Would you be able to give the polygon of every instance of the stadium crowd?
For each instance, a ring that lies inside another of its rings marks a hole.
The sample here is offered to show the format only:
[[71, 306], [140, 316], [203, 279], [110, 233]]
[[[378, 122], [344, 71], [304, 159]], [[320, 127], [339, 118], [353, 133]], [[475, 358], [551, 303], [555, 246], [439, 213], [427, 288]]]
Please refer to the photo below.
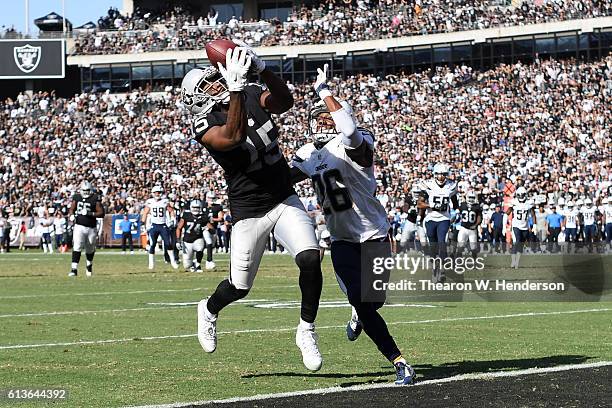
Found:
[[612, 3], [605, 0], [558, 0], [524, 1], [517, 7], [497, 6], [498, 2], [487, 0], [468, 1], [464, 0], [403, 0], [399, 1], [383, 0], [359, 0], [355, 1], [327, 0], [312, 6], [295, 9], [283, 23], [277, 19], [268, 20], [246, 21], [239, 16], [233, 16], [227, 21], [220, 21], [217, 13], [212, 10], [205, 16], [194, 16], [185, 10], [177, 7], [158, 15], [148, 12], [137, 10], [130, 16], [123, 16], [114, 8], [98, 21], [98, 31], [85, 33], [76, 39], [72, 54], [138, 53], [143, 52], [184, 49], [203, 49], [207, 41], [221, 37], [239, 38], [250, 45], [261, 46], [333, 43], [376, 39], [506, 26], [520, 25], [612, 15]]
[[[389, 211], [403, 205], [414, 181], [429, 177], [431, 166], [440, 160], [450, 165], [462, 191], [472, 190], [480, 194], [480, 202], [499, 203], [516, 185], [524, 185], [532, 196], [543, 195], [551, 202], [568, 195], [589, 197], [597, 201], [610, 193], [612, 174], [610, 111], [612, 104], [612, 60], [611, 56], [591, 64], [572, 61], [538, 61], [531, 65], [502, 65], [486, 72], [476, 72], [467, 67], [444, 68], [408, 75], [391, 75], [384, 78], [360, 75], [334, 81], [340, 96], [350, 101], [361, 125], [372, 130], [377, 139], [377, 173], [380, 199]], [[176, 89], [158, 93], [134, 92], [123, 97], [110, 94], [82, 94], [66, 99], [42, 92], [29, 96], [23, 94], [0, 103], [0, 191], [0, 208], [15, 215], [31, 214], [38, 205], [67, 210], [73, 192], [82, 180], [87, 179], [103, 194], [103, 203], [108, 213], [138, 212], [155, 184], [161, 184], [179, 199], [224, 197], [225, 183], [222, 172], [206, 151], [191, 139], [190, 118], [182, 107]], [[310, 84], [292, 85], [296, 102], [293, 110], [279, 118], [283, 146], [288, 159], [306, 140], [308, 110], [314, 99]], [[316, 204], [314, 192], [307, 182], [297, 188], [306, 203]]]

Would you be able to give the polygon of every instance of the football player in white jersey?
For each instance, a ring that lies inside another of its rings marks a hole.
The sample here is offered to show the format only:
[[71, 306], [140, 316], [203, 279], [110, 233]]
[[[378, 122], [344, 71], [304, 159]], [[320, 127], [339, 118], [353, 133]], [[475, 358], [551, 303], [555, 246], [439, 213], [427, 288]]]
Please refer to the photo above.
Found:
[[589, 198], [584, 199], [584, 206], [578, 210], [581, 212], [584, 228], [584, 238], [585, 242], [588, 246], [589, 253], [593, 251], [593, 243], [597, 238], [597, 231], [596, 216], [599, 210], [593, 205], [593, 201]]
[[448, 179], [449, 169], [447, 165], [443, 163], [437, 163], [433, 169], [433, 178], [422, 183], [422, 197], [419, 199], [418, 208], [427, 210], [424, 222], [426, 231], [430, 247], [430, 255], [434, 256], [442, 260], [435, 263], [434, 269], [432, 275], [432, 281], [437, 282], [443, 282], [445, 278], [444, 270], [439, 265], [447, 256], [447, 247], [446, 242], [447, 236], [450, 226], [450, 204], [456, 209], [459, 207], [457, 196], [457, 183]]
[[[298, 150], [292, 163], [292, 180], [297, 181], [311, 178], [331, 236], [331, 256], [334, 269], [340, 281], [344, 284], [349, 302], [356, 310], [360, 325], [351, 326], [352, 320], [347, 326], [347, 335], [351, 341], [356, 339], [355, 331], [362, 328], [377, 346], [379, 350], [395, 367], [397, 377], [395, 383], [399, 385], [412, 383], [415, 375], [412, 368], [407, 364], [389, 331], [385, 321], [378, 311], [385, 303], [385, 291], [375, 290], [370, 285], [373, 275], [374, 258], [387, 258], [391, 256], [389, 225], [384, 208], [375, 196], [377, 184], [374, 174], [374, 141], [371, 132], [357, 126], [350, 106], [345, 102], [340, 102], [335, 99], [326, 84], [328, 65], [319, 70], [315, 88], [321, 100], [311, 108], [308, 127], [312, 141]], [[389, 280], [390, 270], [385, 270], [376, 279]]]
[[606, 196], [602, 201], [602, 212], [604, 217], [603, 222], [605, 230], [605, 235], [607, 246], [612, 250], [612, 200]]
[[577, 240], [577, 233], [579, 218], [579, 211], [576, 209], [573, 201], [567, 201], [566, 204], [566, 208], [562, 214], [564, 218], [562, 222], [562, 229], [565, 234], [565, 240], [568, 252], [570, 252], [573, 245]]
[[510, 203], [510, 205], [507, 211], [508, 216], [512, 215], [512, 240], [513, 244], [511, 254], [511, 268], [518, 269], [521, 254], [523, 250], [524, 243], [528, 241], [529, 231], [529, 226], [528, 219], [530, 214], [532, 219], [534, 232], [535, 233], [537, 229], [537, 220], [533, 202], [527, 199], [527, 193], [525, 187], [519, 187], [516, 191], [514, 199]]
[[159, 236], [161, 236], [165, 248], [168, 252], [172, 268], [177, 269], [179, 267], [175, 259], [170, 237], [170, 231], [167, 225], [167, 212], [170, 217], [174, 217], [174, 209], [167, 199], [162, 198], [163, 188], [157, 184], [152, 190], [153, 197], [147, 200], [145, 204], [145, 208], [142, 215], [142, 223], [146, 225], [149, 215], [151, 220], [151, 227], [149, 233], [150, 244], [149, 247], [149, 269], [154, 269], [154, 257], [156, 244]]

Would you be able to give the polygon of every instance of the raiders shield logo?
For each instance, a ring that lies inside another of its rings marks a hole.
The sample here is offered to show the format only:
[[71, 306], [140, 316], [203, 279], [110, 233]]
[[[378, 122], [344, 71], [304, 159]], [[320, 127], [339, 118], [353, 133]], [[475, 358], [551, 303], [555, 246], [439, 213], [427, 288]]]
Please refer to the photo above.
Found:
[[14, 47], [14, 59], [16, 64], [19, 69], [25, 73], [29, 73], [35, 70], [39, 64], [41, 57], [41, 46], [35, 47], [27, 44], [24, 46], [18, 47]]

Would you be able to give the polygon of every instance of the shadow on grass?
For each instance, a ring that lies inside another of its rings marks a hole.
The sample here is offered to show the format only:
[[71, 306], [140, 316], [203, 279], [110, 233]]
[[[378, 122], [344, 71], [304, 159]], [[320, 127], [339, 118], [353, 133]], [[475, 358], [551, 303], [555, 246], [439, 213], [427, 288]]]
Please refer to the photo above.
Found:
[[504, 360], [464, 361], [445, 363], [440, 365], [418, 364], [412, 366], [415, 370], [420, 380], [440, 379], [462, 374], [479, 373], [485, 373], [491, 371], [509, 371], [540, 367], [541, 368], [583, 363], [592, 358], [587, 356], [579, 355], [560, 355], [535, 358], [516, 359]]
[[[462, 361], [440, 364], [442, 365], [418, 364], [413, 366], [416, 372], [418, 381], [446, 378], [462, 374], [479, 373], [498, 371], [509, 371], [533, 368], [541, 368], [583, 363], [595, 357], [579, 355], [561, 355], [536, 358], [506, 360]], [[293, 372], [276, 372], [242, 375], [241, 378], [275, 377], [300, 377], [342, 379], [353, 379], [365, 378], [361, 381], [341, 382], [339, 386], [346, 387], [365, 384], [390, 382], [394, 377], [394, 370], [390, 367], [381, 367], [387, 371], [349, 373], [315, 373]]]

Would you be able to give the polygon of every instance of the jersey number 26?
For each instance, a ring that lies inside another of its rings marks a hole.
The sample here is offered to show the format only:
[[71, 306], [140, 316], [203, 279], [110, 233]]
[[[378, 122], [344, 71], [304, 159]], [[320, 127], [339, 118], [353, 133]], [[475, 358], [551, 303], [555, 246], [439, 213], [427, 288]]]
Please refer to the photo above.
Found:
[[331, 214], [332, 208], [334, 212], [340, 212], [352, 208], [352, 200], [350, 195], [348, 189], [343, 186], [344, 181], [340, 172], [336, 169], [331, 169], [320, 174], [316, 174], [312, 176], [314, 186], [318, 200], [322, 207], [324, 214]]

